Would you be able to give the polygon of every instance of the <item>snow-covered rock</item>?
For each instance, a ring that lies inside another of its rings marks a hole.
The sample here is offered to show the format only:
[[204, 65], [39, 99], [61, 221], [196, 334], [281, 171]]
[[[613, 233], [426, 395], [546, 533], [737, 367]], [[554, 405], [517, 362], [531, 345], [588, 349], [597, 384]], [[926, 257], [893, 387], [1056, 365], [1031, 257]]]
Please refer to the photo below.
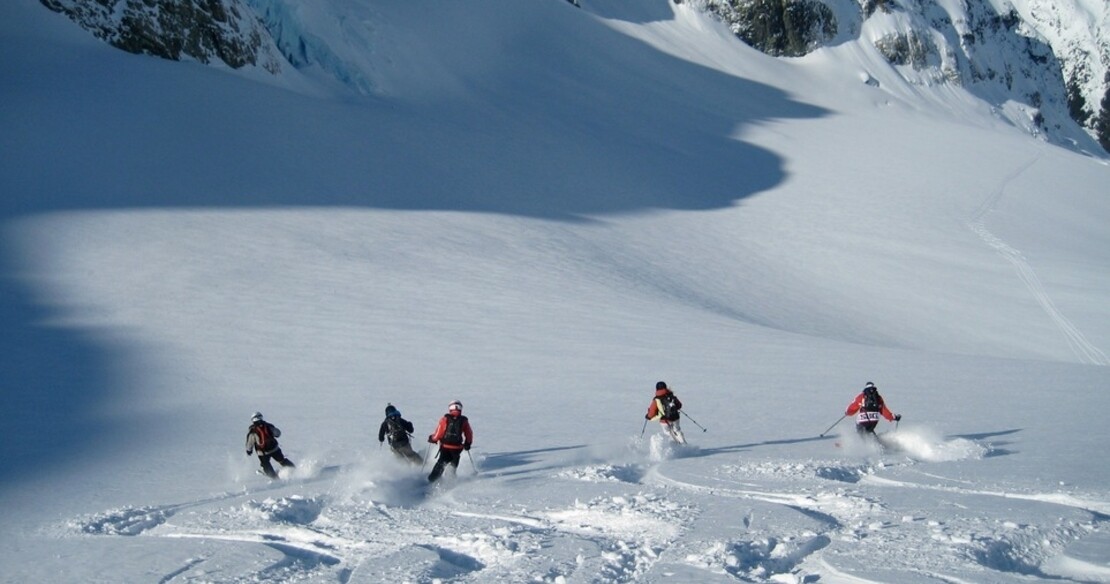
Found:
[[193, 59], [203, 63], [219, 62], [236, 69], [248, 66], [257, 66], [273, 73], [281, 71], [282, 61], [270, 41], [269, 35], [249, 8], [238, 0], [40, 0], [45, 7], [65, 15], [99, 38], [121, 49], [132, 53], [147, 54], [173, 60]]
[[[870, 43], [912, 83], [949, 83], [965, 87], [995, 107], [1002, 116], [1031, 133], [1062, 143], [1074, 141], [1072, 121], [1085, 129], [1106, 148], [1110, 150], [1110, 34], [1110, 4], [1104, 2], [1029, 0], [990, 2], [952, 2], [941, 0], [860, 0], [858, 5], [849, 0], [802, 1], [733, 0], [701, 0], [693, 3], [726, 23], [739, 38], [765, 53], [777, 56], [801, 56], [846, 40]], [[1008, 101], [1021, 105], [1007, 108]]]

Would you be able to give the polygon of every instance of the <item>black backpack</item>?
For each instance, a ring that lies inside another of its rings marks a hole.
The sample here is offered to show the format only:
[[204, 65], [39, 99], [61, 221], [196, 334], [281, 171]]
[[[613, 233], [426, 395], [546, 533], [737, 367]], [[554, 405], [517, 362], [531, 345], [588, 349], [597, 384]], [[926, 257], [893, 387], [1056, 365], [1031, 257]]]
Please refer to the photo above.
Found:
[[444, 434], [441, 440], [442, 444], [453, 445], [462, 445], [464, 441], [463, 429], [464, 423], [467, 419], [466, 417], [461, 415], [457, 416], [446, 415], [446, 426]]
[[660, 398], [658, 398], [662, 407], [662, 417], [669, 421], [679, 420], [680, 416], [678, 404], [676, 396], [672, 393], [668, 393]]
[[390, 445], [402, 446], [409, 443], [408, 433], [404, 425], [399, 416], [389, 416], [386, 420], [387, 438]]
[[877, 390], [877, 389], [871, 387], [864, 389], [863, 394], [864, 398], [862, 408], [863, 411], [872, 412], [877, 412], [882, 411], [883, 401]]

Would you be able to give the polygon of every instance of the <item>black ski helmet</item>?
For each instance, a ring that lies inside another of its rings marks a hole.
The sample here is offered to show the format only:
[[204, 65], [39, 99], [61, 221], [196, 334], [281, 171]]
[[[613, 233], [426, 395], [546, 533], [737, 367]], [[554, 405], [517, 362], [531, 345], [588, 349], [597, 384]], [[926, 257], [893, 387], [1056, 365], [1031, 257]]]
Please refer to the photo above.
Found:
[[663, 381], [658, 381], [656, 384], [656, 390], [665, 389], [667, 389], [667, 384]]
[[385, 410], [385, 414], [388, 418], [388, 416], [396, 415], [400, 415], [399, 411], [391, 404], [387, 404]]

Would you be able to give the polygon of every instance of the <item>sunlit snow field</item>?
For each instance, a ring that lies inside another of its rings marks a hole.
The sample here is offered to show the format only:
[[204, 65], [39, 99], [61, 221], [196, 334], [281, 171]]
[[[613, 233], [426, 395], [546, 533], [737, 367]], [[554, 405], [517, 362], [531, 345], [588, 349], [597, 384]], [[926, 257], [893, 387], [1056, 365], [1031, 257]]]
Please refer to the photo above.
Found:
[[[103, 44], [36, 2], [20, 0], [0, 6], [0, 228], [4, 251], [0, 501], [0, 580], [7, 582], [678, 582], [893, 583], [1110, 582], [1110, 471], [1106, 458], [1110, 333], [1110, 170], [1105, 159], [1037, 141], [993, 116], [989, 108], [959, 90], [909, 85], [856, 42], [790, 61], [760, 55], [684, 4], [507, 0], [447, 3], [328, 0], [300, 14], [307, 28], [345, 17], [353, 36], [328, 39], [362, 55], [371, 95], [353, 96], [292, 68], [279, 78], [125, 54]], [[416, 427], [416, 449], [454, 398], [463, 401], [476, 441], [453, 482], [438, 490], [375, 442], [385, 405], [392, 401]], [[255, 409], [283, 430], [282, 450], [299, 465], [276, 483], [257, 475], [241, 444]], [[857, 441], [843, 409], [869, 380], [903, 421], [878, 428], [895, 447], [885, 452]], [[671, 445], [645, 416], [657, 380], [668, 381], [685, 404], [687, 447]]]

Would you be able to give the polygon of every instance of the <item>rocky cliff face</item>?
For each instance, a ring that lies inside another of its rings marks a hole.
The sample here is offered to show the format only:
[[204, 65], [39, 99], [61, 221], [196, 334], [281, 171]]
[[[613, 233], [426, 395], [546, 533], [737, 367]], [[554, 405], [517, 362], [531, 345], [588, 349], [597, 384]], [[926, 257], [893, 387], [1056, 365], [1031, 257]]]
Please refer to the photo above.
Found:
[[252, 11], [238, 0], [40, 0], [47, 8], [65, 15], [100, 39], [131, 53], [147, 54], [173, 60], [192, 59], [207, 64], [217, 60], [235, 69], [247, 66], [259, 66], [273, 73], [280, 71], [283, 61], [275, 50], [267, 32], [260, 24]]
[[1034, 133], [1068, 143], [1066, 127], [1075, 121], [1110, 152], [1110, 4], [1104, 4], [1099, 15], [1083, 9], [1081, 0], [961, 0], [954, 2], [927, 0], [685, 0], [726, 23], [736, 35], [750, 45], [770, 55], [798, 57], [848, 36], [859, 42], [865, 38], [912, 83], [926, 84], [947, 83], [960, 85], [994, 105], [1005, 117]]
[[706, 10], [728, 24], [733, 33], [750, 45], [770, 55], [793, 57], [804, 55], [832, 40], [837, 31], [837, 22], [831, 10], [825, 5], [815, 0], [723, 0], [715, 2], [707, 2], [703, 5]]

